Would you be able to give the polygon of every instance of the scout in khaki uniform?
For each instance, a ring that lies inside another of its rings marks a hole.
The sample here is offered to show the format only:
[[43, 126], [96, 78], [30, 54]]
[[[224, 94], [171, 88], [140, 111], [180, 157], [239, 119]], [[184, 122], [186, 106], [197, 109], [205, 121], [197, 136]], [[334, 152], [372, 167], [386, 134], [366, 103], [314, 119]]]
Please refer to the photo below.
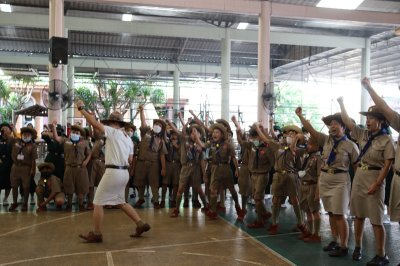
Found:
[[139, 145], [139, 151], [135, 171], [134, 185], [138, 188], [139, 195], [139, 199], [134, 206], [136, 208], [140, 208], [145, 201], [144, 198], [145, 186], [150, 185], [152, 192], [152, 201], [154, 208], [158, 209], [160, 208], [159, 201], [159, 192], [160, 162], [161, 164], [161, 176], [166, 176], [166, 167], [165, 156], [168, 152], [165, 143], [165, 134], [166, 126], [165, 122], [159, 119], [153, 119], [153, 130], [148, 127], [146, 121], [143, 106], [140, 106], [139, 109], [141, 121], [141, 141]]
[[8, 197], [11, 191], [10, 175], [13, 162], [11, 154], [12, 154], [12, 149], [14, 140], [12, 136], [12, 129], [10, 125], [6, 123], [0, 124], [0, 130], [1, 134], [0, 139], [0, 174], [1, 172], [0, 179], [0, 193], [4, 188], [5, 194], [3, 200], [3, 206], [7, 206], [9, 205], [8, 201]]
[[31, 180], [32, 176], [34, 176], [36, 171], [36, 160], [38, 156], [37, 153], [37, 148], [33, 141], [33, 136], [36, 136], [36, 130], [28, 127], [21, 128], [21, 139], [15, 139], [13, 144], [12, 153], [13, 165], [11, 171], [10, 179], [11, 183], [13, 198], [13, 204], [10, 206], [9, 211], [15, 211], [18, 205], [17, 203], [18, 193], [18, 187], [22, 184], [23, 194], [23, 203], [21, 211], [27, 211], [27, 206], [29, 195]]
[[[318, 186], [318, 182], [322, 165], [322, 159], [320, 151], [320, 147], [317, 140], [313, 138], [310, 138], [307, 143], [306, 150], [301, 152], [307, 152], [306, 156], [302, 164], [301, 170], [299, 171], [300, 183], [300, 207], [307, 215], [307, 231], [302, 234], [299, 239], [303, 240], [308, 243], [317, 243], [321, 242], [320, 229], [321, 220], [320, 219], [320, 200]], [[301, 134], [297, 134], [293, 147], [302, 139], [304, 140], [305, 136]]]
[[64, 203], [65, 199], [65, 195], [62, 191], [62, 183], [60, 179], [53, 174], [55, 167], [52, 163], [43, 163], [38, 165], [38, 170], [40, 171], [41, 175], [36, 188], [36, 193], [38, 202], [37, 203], [38, 207], [37, 211], [46, 211], [47, 209], [46, 205], [54, 199], [57, 209], [61, 209]]
[[[67, 210], [72, 210], [72, 198], [73, 192], [78, 196], [79, 210], [82, 211], [86, 210], [83, 204], [84, 197], [89, 191], [89, 181], [88, 172], [86, 167], [90, 159], [90, 153], [87, 141], [84, 138], [85, 130], [81, 127], [77, 125], [73, 125], [71, 128], [71, 133], [69, 139], [58, 136], [57, 131], [53, 128], [53, 138], [58, 142], [64, 144], [65, 166], [64, 180], [63, 182], [64, 190], [67, 196]], [[53, 127], [55, 128], [57, 122], [53, 122]]]
[[282, 145], [279, 144], [272, 139], [267, 137], [264, 132], [259, 123], [255, 123], [254, 127], [260, 139], [268, 145], [270, 152], [274, 153], [275, 163], [275, 171], [272, 183], [271, 192], [273, 196], [272, 203], [272, 224], [268, 230], [269, 234], [276, 235], [279, 227], [278, 220], [282, 202], [284, 198], [288, 196], [291, 204], [292, 204], [295, 215], [297, 219], [297, 227], [301, 232], [305, 232], [306, 228], [303, 222], [298, 199], [298, 190], [297, 185], [298, 171], [301, 165], [301, 158], [289, 150], [289, 146], [297, 133], [301, 133], [301, 129], [294, 125], [285, 126], [283, 129], [284, 137]]
[[92, 149], [91, 154], [92, 168], [90, 172], [89, 183], [89, 189], [88, 200], [89, 200], [87, 208], [89, 210], [93, 210], [94, 187], [97, 187], [105, 171], [105, 150], [104, 152], [105, 144], [105, 139], [99, 138], [101, 139], [96, 139]]
[[384, 265], [389, 263], [389, 259], [386, 255], [385, 248], [385, 229], [383, 225], [385, 189], [385, 178], [392, 166], [392, 163], [395, 157], [395, 151], [394, 144], [390, 135], [388, 135], [388, 126], [385, 118], [381, 111], [375, 106], [371, 106], [367, 112], [359, 112], [367, 117], [365, 130], [356, 125], [348, 116], [341, 96], [338, 100], [341, 107], [342, 118], [347, 127], [351, 132], [352, 138], [356, 140], [360, 147], [361, 152], [357, 160], [358, 166], [352, 185], [350, 204], [351, 215], [355, 216], [354, 230], [356, 246], [353, 255], [353, 260], [361, 260], [362, 256], [362, 240], [365, 218], [369, 218], [373, 228], [376, 244], [376, 256], [366, 265]]
[[[179, 182], [179, 186], [176, 198], [176, 206], [171, 215], [171, 217], [178, 217], [179, 213], [180, 204], [182, 199], [182, 195], [186, 188], [192, 179], [193, 190], [197, 191], [199, 195], [204, 207], [203, 211], [207, 211], [207, 203], [205, 195], [201, 187], [201, 181], [202, 169], [201, 162], [203, 154], [203, 144], [200, 139], [202, 135], [202, 132], [204, 132], [200, 126], [196, 124], [192, 124], [189, 128], [189, 137], [186, 130], [188, 123], [186, 123], [182, 130], [181, 139], [181, 158], [182, 168], [180, 172]], [[176, 132], [179, 131], [172, 125], [172, 129]]]
[[[211, 219], [217, 219], [217, 199], [218, 193], [222, 188], [226, 187], [229, 189], [235, 204], [236, 211], [239, 219], [243, 219], [244, 215], [240, 206], [237, 193], [234, 187], [234, 182], [231, 170], [229, 164], [231, 159], [235, 157], [235, 151], [232, 145], [227, 142], [228, 135], [225, 127], [222, 124], [216, 123], [210, 127], [210, 132], [212, 132], [212, 141], [207, 146], [207, 151], [206, 151], [211, 159], [211, 171], [210, 194], [210, 210], [206, 214]], [[238, 169], [236, 172], [238, 176]]]
[[180, 146], [181, 144], [180, 137], [180, 132], [176, 128], [175, 124], [167, 120], [167, 131], [169, 131], [169, 140], [167, 140], [166, 144], [168, 152], [166, 156], [166, 175], [162, 181], [162, 197], [160, 205], [161, 209], [165, 207], [165, 200], [167, 189], [167, 187], [172, 187], [172, 192], [169, 193], [173, 196], [170, 200], [170, 207], [173, 208], [175, 207], [176, 199], [179, 183], [179, 179], [181, 168], [181, 150]]
[[255, 206], [257, 214], [257, 219], [252, 223], [247, 225], [250, 228], [264, 228], [264, 222], [271, 217], [271, 213], [267, 211], [264, 202], [265, 191], [269, 180], [269, 174], [274, 164], [274, 154], [269, 147], [269, 144], [262, 141], [254, 125], [249, 132], [249, 136], [251, 143], [251, 148], [249, 156], [249, 169], [253, 186], [252, 187], [252, 195], [255, 202]]
[[[323, 122], [328, 126], [330, 135], [326, 135], [315, 130], [310, 123], [306, 120], [302, 114], [302, 109], [298, 106], [296, 113], [303, 125], [310, 134], [312, 138], [315, 138], [323, 149], [322, 155], [323, 163], [319, 180], [319, 193], [325, 209], [328, 213], [333, 241], [323, 248], [324, 251], [329, 251], [329, 256], [335, 257], [348, 256], [348, 242], [349, 230], [347, 220], [344, 218], [348, 211], [350, 191], [351, 185], [350, 180], [349, 169], [353, 163], [354, 167], [359, 155], [359, 151], [355, 143], [348, 139], [345, 134], [346, 127], [342, 120], [340, 112], [323, 118]], [[340, 245], [337, 243], [340, 239]]]
[[232, 116], [232, 121], [236, 127], [237, 136], [237, 140], [241, 148], [241, 160], [238, 180], [239, 192], [241, 195], [242, 209], [245, 215], [247, 212], [247, 204], [248, 198], [252, 195], [251, 182], [249, 167], [249, 158], [251, 151], [253, 147], [251, 142], [246, 141], [245, 134], [242, 133], [240, 126], [235, 116]]

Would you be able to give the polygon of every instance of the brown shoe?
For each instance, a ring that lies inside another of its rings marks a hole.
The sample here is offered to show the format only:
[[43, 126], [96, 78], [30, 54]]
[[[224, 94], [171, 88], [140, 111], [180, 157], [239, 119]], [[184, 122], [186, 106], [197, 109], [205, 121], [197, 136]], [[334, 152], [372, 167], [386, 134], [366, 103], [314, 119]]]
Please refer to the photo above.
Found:
[[21, 208], [21, 212], [22, 211], [26, 212], [28, 209], [27, 204], [23, 204]]
[[139, 199], [135, 204], [133, 207], [136, 208], [141, 208], [143, 204], [144, 202], [145, 204], [145, 200], [143, 199]]
[[276, 235], [278, 232], [279, 225], [277, 224], [271, 224], [271, 225], [268, 230], [268, 233], [271, 235]]
[[160, 209], [161, 208], [159, 202], [157, 201], [158, 202], [154, 202], [153, 205], [154, 209]]
[[162, 208], [165, 208], [165, 201], [161, 201], [159, 205], [161, 209]]
[[83, 235], [79, 235], [79, 237], [85, 240], [86, 240], [87, 243], [101, 243], [102, 241], [102, 234], [95, 234], [95, 233], [91, 231], [91, 232], [87, 233], [89, 234], [85, 236]]
[[313, 234], [308, 237], [303, 239], [304, 242], [309, 243], [321, 243], [321, 236], [320, 236]]
[[257, 221], [255, 221], [252, 223], [247, 225], [247, 227], [252, 229], [259, 228], [264, 228], [265, 224], [263, 222], [259, 221], [255, 220]]
[[215, 220], [219, 217], [218, 216], [217, 212], [211, 211], [213, 210], [209, 210], [206, 212], [206, 216], [211, 220]]
[[89, 210], [93, 210], [94, 208], [94, 207], [93, 203], [88, 203], [87, 208], [85, 209]]
[[18, 204], [16, 203], [12, 203], [8, 210], [10, 212], [15, 212], [18, 210], [16, 210], [18, 206]]
[[149, 231], [151, 228], [149, 224], [145, 223], [143, 225], [139, 227], [139, 225], [136, 229], [136, 230], [135, 234], [130, 235], [130, 237], [139, 237], [143, 234], [142, 233]]
[[179, 210], [178, 209], [174, 209], [170, 216], [171, 218], [175, 218], [179, 216]]

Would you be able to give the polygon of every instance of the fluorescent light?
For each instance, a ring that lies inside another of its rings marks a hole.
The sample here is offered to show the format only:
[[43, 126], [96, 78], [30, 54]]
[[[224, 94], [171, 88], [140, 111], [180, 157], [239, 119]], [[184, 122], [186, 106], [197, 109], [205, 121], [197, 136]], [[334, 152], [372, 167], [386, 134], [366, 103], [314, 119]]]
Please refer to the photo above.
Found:
[[321, 0], [317, 5], [317, 7], [329, 8], [342, 9], [353, 10], [357, 8], [364, 0]]
[[250, 23], [240, 22], [237, 27], [237, 29], [238, 29], [242, 30], [247, 29], [247, 28], [249, 24]]
[[122, 21], [127, 21], [128, 22], [132, 21], [133, 18], [132, 14], [123, 14], [122, 17]]
[[0, 11], [5, 12], [12, 12], [12, 9], [10, 4], [0, 4]]

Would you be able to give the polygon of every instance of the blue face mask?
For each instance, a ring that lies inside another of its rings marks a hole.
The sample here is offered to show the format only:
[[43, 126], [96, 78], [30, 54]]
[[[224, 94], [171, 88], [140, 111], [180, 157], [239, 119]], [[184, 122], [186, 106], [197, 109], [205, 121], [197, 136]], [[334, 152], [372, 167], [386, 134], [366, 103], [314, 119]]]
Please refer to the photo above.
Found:
[[80, 135], [71, 133], [70, 137], [71, 141], [76, 142], [78, 142], [80, 139]]

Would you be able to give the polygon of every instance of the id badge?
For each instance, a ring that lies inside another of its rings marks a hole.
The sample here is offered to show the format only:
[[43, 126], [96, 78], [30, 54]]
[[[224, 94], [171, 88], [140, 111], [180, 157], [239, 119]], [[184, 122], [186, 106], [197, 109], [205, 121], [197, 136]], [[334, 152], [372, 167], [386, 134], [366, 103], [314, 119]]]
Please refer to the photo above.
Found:
[[17, 160], [24, 160], [24, 155], [22, 154], [18, 154], [17, 156]]

